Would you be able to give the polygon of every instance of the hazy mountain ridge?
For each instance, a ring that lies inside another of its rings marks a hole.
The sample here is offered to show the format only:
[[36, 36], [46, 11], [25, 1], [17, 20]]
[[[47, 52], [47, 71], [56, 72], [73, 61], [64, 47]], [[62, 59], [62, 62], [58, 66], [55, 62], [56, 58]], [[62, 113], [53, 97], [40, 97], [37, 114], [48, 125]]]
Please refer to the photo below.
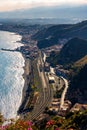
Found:
[[87, 18], [85, 11], [86, 13], [87, 11], [87, 5], [74, 6], [72, 5], [70, 6], [64, 5], [60, 6], [49, 6], [45, 7], [47, 6], [43, 7], [45, 6], [41, 7], [37, 7], [28, 9], [23, 9], [11, 11], [5, 12], [0, 12], [0, 18], [9, 18], [7, 17], [12, 18], [17, 18], [15, 19], [20, 18], [24, 19], [29, 18], [65, 18], [69, 19], [67, 21], [73, 18], [76, 20], [76, 18], [79, 19]]

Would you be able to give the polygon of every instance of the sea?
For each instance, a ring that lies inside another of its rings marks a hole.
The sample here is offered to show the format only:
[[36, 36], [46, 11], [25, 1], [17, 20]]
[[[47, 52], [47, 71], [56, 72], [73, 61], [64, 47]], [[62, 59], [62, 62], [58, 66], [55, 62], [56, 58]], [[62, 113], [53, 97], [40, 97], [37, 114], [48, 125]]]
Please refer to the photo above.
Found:
[[12, 49], [12, 50], [17, 48], [18, 47], [23, 46], [23, 44], [17, 41], [21, 41], [21, 36], [14, 33], [4, 31], [0, 31], [0, 112], [4, 117], [5, 119], [9, 119], [16, 118], [17, 116], [17, 112], [20, 106], [22, 99], [22, 91], [24, 86], [24, 82], [25, 82], [23, 78], [24, 69], [23, 68], [25, 64], [25, 61], [21, 53], [20, 52], [16, 52], [6, 51], [1, 50], [1, 48], [8, 49]]

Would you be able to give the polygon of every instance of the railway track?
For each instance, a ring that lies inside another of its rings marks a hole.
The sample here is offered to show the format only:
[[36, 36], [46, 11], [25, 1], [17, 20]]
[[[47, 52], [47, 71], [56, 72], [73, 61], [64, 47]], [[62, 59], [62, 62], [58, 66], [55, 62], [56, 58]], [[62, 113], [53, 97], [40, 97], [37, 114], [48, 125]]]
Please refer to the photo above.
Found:
[[[40, 61], [37, 63], [37, 67], [40, 78], [41, 76], [42, 84], [42, 89], [41, 90], [43, 91], [41, 91], [38, 99], [35, 105], [33, 110], [30, 114], [29, 118], [32, 122], [34, 119], [38, 119], [39, 117], [44, 111], [47, 106], [49, 106], [49, 104], [50, 104], [53, 97], [53, 90], [49, 85], [45, 72], [43, 71], [40, 72], [38, 63], [42, 64], [42, 68], [43, 66], [43, 61], [41, 55], [38, 60]], [[42, 77], [43, 75], [43, 79]]]

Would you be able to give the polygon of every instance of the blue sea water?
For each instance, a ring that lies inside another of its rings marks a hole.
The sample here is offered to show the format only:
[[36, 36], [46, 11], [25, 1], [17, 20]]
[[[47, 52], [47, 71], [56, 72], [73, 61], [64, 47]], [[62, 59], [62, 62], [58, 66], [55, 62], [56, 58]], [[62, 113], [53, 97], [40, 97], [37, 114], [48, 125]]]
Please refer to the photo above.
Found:
[[[22, 92], [24, 85], [24, 80], [22, 74], [23, 76], [24, 71], [23, 66], [24, 68], [25, 63], [24, 59], [21, 53], [19, 52], [14, 52], [4, 51], [0, 50], [0, 107], [0, 111], [6, 119], [15, 118], [17, 115], [17, 111], [21, 103], [22, 97]], [[9, 49], [14, 49], [18, 47], [22, 46], [22, 44], [15, 41], [19, 41], [21, 40], [21, 36], [17, 35], [13, 33], [2, 31], [0, 31], [0, 49], [2, 48]]]

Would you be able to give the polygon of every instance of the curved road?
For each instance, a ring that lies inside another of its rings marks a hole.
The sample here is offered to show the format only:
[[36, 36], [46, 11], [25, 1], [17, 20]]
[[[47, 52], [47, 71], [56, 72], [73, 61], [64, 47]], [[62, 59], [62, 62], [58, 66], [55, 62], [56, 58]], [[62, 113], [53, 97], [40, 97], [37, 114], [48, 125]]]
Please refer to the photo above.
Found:
[[68, 82], [65, 78], [61, 77], [63, 80], [65, 84], [65, 87], [61, 97], [60, 106], [61, 109], [64, 103], [65, 96], [68, 88]]

